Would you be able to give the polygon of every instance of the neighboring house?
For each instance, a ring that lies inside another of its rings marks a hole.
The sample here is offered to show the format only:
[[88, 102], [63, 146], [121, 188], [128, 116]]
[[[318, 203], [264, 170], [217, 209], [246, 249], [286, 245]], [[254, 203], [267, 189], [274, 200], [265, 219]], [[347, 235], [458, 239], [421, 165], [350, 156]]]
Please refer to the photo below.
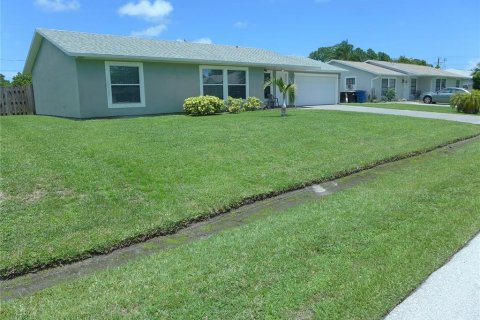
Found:
[[366, 90], [369, 94], [371, 98], [379, 98], [383, 97], [387, 89], [391, 88], [395, 89], [397, 99], [416, 100], [423, 92], [434, 91], [438, 91], [446, 87], [461, 87], [468, 78], [460, 75], [431, 67], [408, 64], [371, 60], [364, 62], [357, 62], [337, 60], [328, 61], [329, 64], [348, 70], [341, 74], [340, 86], [342, 91], [351, 90]]
[[32, 75], [37, 114], [52, 115], [79, 118], [87, 118], [181, 112], [184, 98], [201, 95], [213, 95], [225, 99], [229, 96], [240, 98], [254, 96], [263, 99], [271, 93], [281, 99], [275, 88], [264, 88], [264, 80], [281, 77], [288, 82], [294, 82], [297, 86], [296, 105], [334, 104], [338, 102], [338, 80], [341, 69], [312, 59], [284, 56], [267, 50], [244, 47], [155, 40], [125, 36], [119, 36], [41, 29], [36, 29], [23, 72]]
[[[423, 93], [431, 91], [438, 91], [447, 87], [461, 87], [462, 83], [466, 78], [462, 76], [439, 69], [431, 67], [409, 64], [388, 62], [373, 60], [369, 60], [365, 62], [374, 65], [405, 74], [408, 78], [403, 83], [403, 88], [396, 92], [399, 99], [405, 99], [410, 100], [415, 99]], [[417, 92], [416, 97], [411, 96], [415, 87]]]
[[464, 78], [461, 83], [461, 87], [468, 90], [472, 90], [473, 88], [473, 84], [472, 71], [470, 70], [450, 69], [446, 69], [447, 72], [453, 73], [461, 76], [464, 77]]
[[364, 90], [371, 99], [380, 99], [388, 89], [395, 89], [396, 92], [401, 89], [402, 81], [406, 78], [404, 74], [399, 72], [380, 67], [362, 62], [347, 61], [339, 60], [332, 60], [327, 63], [329, 64], [347, 70], [341, 73], [340, 80], [340, 91], [349, 91]]

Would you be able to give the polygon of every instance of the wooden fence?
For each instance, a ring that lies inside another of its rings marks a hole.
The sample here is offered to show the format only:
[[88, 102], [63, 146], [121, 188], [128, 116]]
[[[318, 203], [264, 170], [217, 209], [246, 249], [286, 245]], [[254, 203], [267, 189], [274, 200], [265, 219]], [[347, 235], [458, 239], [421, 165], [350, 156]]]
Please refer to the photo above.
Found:
[[13, 115], [20, 115], [35, 114], [35, 104], [34, 99], [33, 88], [30, 84], [29, 86], [13, 87], [0, 87], [0, 116]]

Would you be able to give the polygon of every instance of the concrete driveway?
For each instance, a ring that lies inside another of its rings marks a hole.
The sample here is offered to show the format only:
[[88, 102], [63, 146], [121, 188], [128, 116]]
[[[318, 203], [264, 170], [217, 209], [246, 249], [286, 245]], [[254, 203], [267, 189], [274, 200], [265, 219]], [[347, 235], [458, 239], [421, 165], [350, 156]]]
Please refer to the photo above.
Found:
[[474, 124], [480, 124], [480, 116], [463, 114], [453, 114], [407, 110], [388, 109], [371, 107], [365, 107], [341, 105], [323, 105], [319, 106], [312, 106], [304, 107], [305, 109], [324, 110], [330, 110], [350, 112], [370, 113], [392, 115], [406, 116], [411, 117], [452, 121]]

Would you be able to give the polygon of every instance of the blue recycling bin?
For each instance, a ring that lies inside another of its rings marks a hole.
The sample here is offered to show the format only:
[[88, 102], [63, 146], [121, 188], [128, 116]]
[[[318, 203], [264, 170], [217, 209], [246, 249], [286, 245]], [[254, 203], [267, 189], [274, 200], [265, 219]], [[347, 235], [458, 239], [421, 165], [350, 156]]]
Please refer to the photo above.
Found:
[[359, 103], [363, 103], [367, 101], [366, 91], [364, 90], [356, 90], [357, 102]]

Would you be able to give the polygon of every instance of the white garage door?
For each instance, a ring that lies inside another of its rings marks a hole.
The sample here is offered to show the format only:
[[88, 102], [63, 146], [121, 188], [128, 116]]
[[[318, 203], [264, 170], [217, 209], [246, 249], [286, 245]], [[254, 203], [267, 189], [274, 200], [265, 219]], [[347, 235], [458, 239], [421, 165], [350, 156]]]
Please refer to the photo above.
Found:
[[297, 87], [296, 102], [294, 103], [298, 106], [303, 106], [327, 104], [336, 104], [338, 95], [338, 79], [337, 75], [325, 75], [313, 74], [295, 73], [295, 83]]

